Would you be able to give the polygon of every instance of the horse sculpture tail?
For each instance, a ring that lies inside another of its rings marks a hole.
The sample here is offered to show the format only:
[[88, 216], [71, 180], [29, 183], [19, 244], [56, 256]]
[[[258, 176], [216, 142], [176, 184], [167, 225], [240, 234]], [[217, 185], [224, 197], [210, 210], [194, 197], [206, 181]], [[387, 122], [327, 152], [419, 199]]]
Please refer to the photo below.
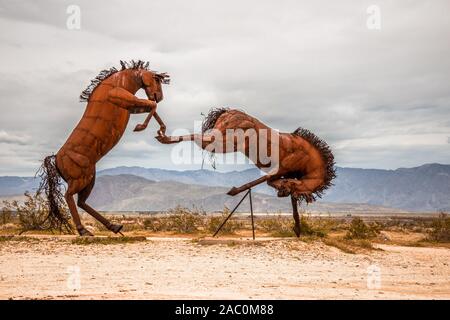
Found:
[[41, 181], [36, 193], [39, 196], [43, 191], [47, 200], [48, 214], [45, 220], [45, 229], [53, 230], [58, 228], [60, 232], [64, 231], [72, 233], [72, 226], [70, 223], [70, 217], [67, 213], [67, 209], [63, 194], [62, 194], [61, 189], [63, 185], [61, 179], [56, 163], [56, 155], [46, 157], [36, 175], [40, 177]]

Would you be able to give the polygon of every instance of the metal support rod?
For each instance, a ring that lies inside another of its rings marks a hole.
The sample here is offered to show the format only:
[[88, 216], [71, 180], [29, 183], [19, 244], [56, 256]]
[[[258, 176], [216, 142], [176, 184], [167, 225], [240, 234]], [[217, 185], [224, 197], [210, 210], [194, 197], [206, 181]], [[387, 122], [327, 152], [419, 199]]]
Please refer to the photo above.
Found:
[[219, 227], [215, 233], [214, 233], [213, 237], [215, 237], [221, 229], [229, 219], [234, 212], [235, 212], [242, 202], [250, 192], [250, 189], [242, 198], [235, 207], [230, 213], [227, 217]]
[[250, 206], [251, 215], [252, 229], [253, 240], [255, 240], [255, 233], [254, 218], [252, 202], [252, 198], [251, 189], [249, 189], [248, 194], [249, 194]]

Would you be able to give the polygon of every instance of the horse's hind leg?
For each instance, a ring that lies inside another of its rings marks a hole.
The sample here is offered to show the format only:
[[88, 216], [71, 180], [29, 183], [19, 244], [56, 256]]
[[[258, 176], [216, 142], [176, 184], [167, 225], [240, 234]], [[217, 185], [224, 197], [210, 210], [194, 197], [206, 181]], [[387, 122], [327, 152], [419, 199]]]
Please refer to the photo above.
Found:
[[298, 211], [298, 199], [291, 195], [291, 201], [293, 209], [293, 216], [295, 223], [295, 224], [293, 229], [298, 238], [300, 235], [300, 230], [301, 232], [300, 225], [300, 219]]
[[120, 232], [123, 226], [119, 224], [114, 224], [112, 223], [87, 204], [86, 201], [90, 194], [94, 186], [95, 182], [95, 175], [89, 184], [83, 189], [78, 193], [78, 200], [77, 202], [78, 206], [84, 210], [93, 217], [100, 222], [109, 230], [115, 233]]
[[76, 226], [78, 233], [82, 236], [93, 236], [92, 232], [91, 234], [87, 229], [85, 229], [81, 222], [75, 202], [73, 197], [73, 193], [70, 193], [68, 189], [65, 195], [65, 198], [67, 203], [74, 222]]

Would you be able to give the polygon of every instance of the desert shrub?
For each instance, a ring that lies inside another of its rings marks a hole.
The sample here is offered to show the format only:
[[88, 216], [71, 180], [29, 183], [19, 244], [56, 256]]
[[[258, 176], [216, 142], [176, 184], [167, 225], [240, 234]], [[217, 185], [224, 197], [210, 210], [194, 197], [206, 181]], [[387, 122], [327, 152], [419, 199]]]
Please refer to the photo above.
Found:
[[102, 244], [102, 245], [119, 244], [132, 243], [146, 241], [146, 237], [141, 236], [139, 237], [129, 237], [126, 236], [122, 237], [106, 237], [102, 238], [98, 237], [78, 237], [72, 240], [71, 243], [74, 244], [81, 245]]
[[143, 221], [144, 228], [147, 230], [154, 231], [152, 232], [168, 231], [168, 219], [166, 218], [152, 217], [148, 218], [145, 218]]
[[[284, 217], [280, 215], [274, 218], [265, 219], [259, 222], [258, 223], [258, 227], [265, 231], [270, 232], [272, 236], [279, 237], [287, 237], [296, 236], [293, 230], [294, 224], [292, 217]], [[324, 237], [327, 233], [333, 223], [330, 219], [313, 219], [306, 215], [301, 215], [300, 220], [300, 224], [301, 236], [314, 237]]]
[[[48, 230], [52, 232], [56, 230], [63, 232], [62, 226], [57, 224], [49, 218], [47, 202], [41, 195], [31, 194], [25, 191], [25, 200], [22, 204], [15, 200], [13, 201], [4, 201], [3, 204], [6, 209], [12, 212], [16, 212], [18, 218], [21, 231], [20, 234], [27, 231], [37, 230], [38, 231]], [[67, 214], [68, 210], [66, 206], [60, 208], [63, 214]]]
[[9, 241], [26, 242], [39, 242], [39, 239], [25, 236], [9, 235], [5, 235], [7, 236], [0, 236], [0, 243]]
[[123, 231], [127, 232], [134, 231], [139, 231], [145, 228], [144, 224], [142, 220], [135, 217], [128, 217], [124, 219], [114, 219], [113, 217], [112, 221], [115, 223], [118, 223], [123, 225], [124, 227]]
[[5, 224], [10, 223], [12, 220], [13, 213], [12, 212], [12, 208], [9, 206], [7, 201], [5, 201], [3, 202], [4, 206], [0, 211], [0, 224], [4, 225]]
[[386, 221], [380, 221], [379, 223], [384, 230], [398, 231], [403, 232], [411, 231], [416, 232], [422, 232], [426, 229], [429, 222], [425, 219], [421, 217], [417, 217], [413, 218], [409, 217], [404, 218], [400, 217], [391, 217]]
[[313, 236], [322, 237], [326, 236], [327, 232], [325, 229], [323, 224], [318, 220], [319, 221], [314, 221], [311, 217], [304, 215], [303, 214], [300, 218], [300, 234], [304, 236]]
[[198, 231], [200, 226], [203, 224], [203, 218], [195, 211], [193, 212], [186, 208], [178, 206], [176, 208], [169, 210], [168, 215], [166, 219], [168, 219], [168, 230], [183, 233], [192, 233]]
[[289, 237], [294, 236], [293, 227], [293, 223], [292, 218], [284, 217], [278, 214], [278, 216], [265, 219], [258, 222], [258, 227], [263, 230], [267, 232], [271, 233], [272, 236], [277, 237]]
[[450, 217], [446, 214], [441, 212], [438, 218], [434, 218], [431, 223], [431, 228], [428, 232], [428, 240], [438, 242], [450, 242]]
[[345, 236], [346, 239], [369, 239], [375, 237], [380, 233], [380, 229], [378, 225], [379, 224], [374, 223], [370, 224], [366, 224], [361, 218], [357, 217], [353, 218], [351, 222], [348, 230]]
[[[219, 227], [230, 213], [229, 209], [226, 206], [220, 216], [211, 216], [206, 220], [204, 229], [209, 232], [214, 233]], [[239, 229], [243, 227], [241, 223], [237, 221], [230, 218], [221, 229], [220, 233], [227, 234], [233, 234]]]
[[366, 239], [357, 239], [353, 240], [347, 239], [341, 237], [339, 238], [327, 238], [323, 239], [323, 243], [329, 246], [333, 246], [346, 253], [353, 254], [354, 254], [361, 250], [361, 249], [366, 250], [381, 250], [379, 249], [375, 249], [370, 241]]

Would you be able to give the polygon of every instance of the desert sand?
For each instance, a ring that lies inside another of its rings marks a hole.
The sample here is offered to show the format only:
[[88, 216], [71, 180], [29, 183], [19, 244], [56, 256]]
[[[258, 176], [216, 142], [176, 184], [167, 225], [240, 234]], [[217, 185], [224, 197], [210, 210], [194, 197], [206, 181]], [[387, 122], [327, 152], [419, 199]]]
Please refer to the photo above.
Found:
[[345, 253], [334, 247], [327, 246], [319, 241], [305, 243], [296, 239], [278, 239], [262, 238], [255, 240], [213, 240], [197, 241], [187, 238], [149, 238], [141, 242], [105, 245], [101, 244], [77, 245], [71, 243], [71, 237], [48, 236], [35, 239], [16, 241], [4, 241], [0, 243], [0, 299], [450, 299], [450, 249], [434, 247], [407, 247], [376, 244], [379, 249], [356, 254]]

